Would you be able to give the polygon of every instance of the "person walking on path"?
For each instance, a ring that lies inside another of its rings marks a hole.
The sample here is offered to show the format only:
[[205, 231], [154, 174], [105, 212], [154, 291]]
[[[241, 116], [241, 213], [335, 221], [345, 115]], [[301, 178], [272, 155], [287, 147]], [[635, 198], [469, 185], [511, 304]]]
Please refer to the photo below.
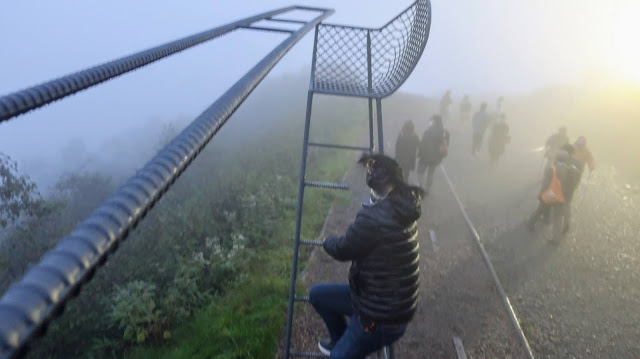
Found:
[[509, 127], [506, 121], [506, 115], [501, 114], [499, 120], [492, 126], [491, 131], [489, 135], [488, 142], [488, 149], [491, 161], [493, 162], [497, 161], [504, 152], [506, 145], [510, 142]]
[[547, 165], [544, 167], [547, 168], [552, 163], [556, 156], [556, 152], [565, 144], [569, 143], [569, 139], [567, 135], [567, 130], [565, 126], [558, 128], [558, 131], [550, 136], [545, 143], [545, 157], [547, 160]]
[[405, 122], [397, 139], [395, 149], [395, 159], [399, 164], [403, 171], [403, 178], [405, 182], [407, 182], [411, 171], [415, 170], [416, 159], [416, 155], [420, 140], [415, 131], [414, 123], [410, 120]]
[[469, 99], [468, 95], [465, 95], [460, 104], [460, 117], [461, 123], [465, 123], [470, 119], [472, 106], [469, 100]]
[[449, 144], [449, 132], [445, 130], [440, 116], [434, 115], [431, 119], [429, 128], [423, 134], [418, 151], [418, 176], [423, 182], [425, 171], [427, 174], [425, 192], [428, 196], [432, 184], [435, 170], [442, 160], [447, 155]]
[[501, 96], [500, 96], [497, 101], [496, 106], [496, 112], [498, 116], [502, 115], [504, 113], [503, 106], [504, 98]]
[[572, 158], [571, 148], [564, 148], [557, 150], [555, 160], [545, 171], [542, 188], [538, 197], [539, 201], [538, 207], [527, 222], [528, 229], [533, 231], [537, 220], [544, 214], [550, 215], [553, 227], [552, 233], [552, 241], [558, 241], [569, 230], [570, 224], [570, 205], [580, 176], [579, 171]]
[[450, 90], [447, 90], [445, 94], [442, 98], [440, 102], [440, 114], [443, 120], [444, 121], [448, 120], [448, 117], [450, 109], [452, 102]]
[[323, 242], [323, 248], [331, 257], [339, 261], [352, 261], [349, 273], [349, 284], [327, 283], [314, 285], [310, 290], [309, 301], [325, 323], [329, 332], [329, 338], [320, 340], [318, 344], [320, 351], [334, 359], [362, 359], [367, 355], [395, 342], [403, 336], [416, 311], [419, 292], [419, 271], [418, 230], [417, 221], [421, 215], [421, 199], [424, 193], [421, 188], [407, 185], [402, 179], [402, 170], [395, 160], [383, 155], [364, 153], [358, 162], [366, 167], [366, 182], [376, 200], [363, 205], [344, 235], [330, 235]]
[[482, 143], [485, 132], [489, 124], [489, 115], [487, 112], [487, 107], [486, 103], [482, 103], [479, 111], [474, 114], [472, 121], [473, 136], [472, 139], [472, 155], [476, 155], [480, 148]]
[[589, 169], [590, 174], [595, 168], [595, 161], [593, 156], [590, 150], [587, 146], [587, 141], [584, 136], [580, 136], [573, 145], [574, 152], [572, 157], [576, 162], [581, 174], [584, 172], [585, 164]]

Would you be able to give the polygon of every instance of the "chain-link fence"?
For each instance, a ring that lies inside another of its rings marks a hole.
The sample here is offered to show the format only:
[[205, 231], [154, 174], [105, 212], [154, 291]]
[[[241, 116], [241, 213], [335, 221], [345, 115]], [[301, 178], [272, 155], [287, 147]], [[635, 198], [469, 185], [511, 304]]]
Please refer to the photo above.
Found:
[[431, 16], [431, 8], [428, 0], [418, 0], [403, 12], [380, 29], [371, 29], [337, 25], [321, 24], [318, 28], [316, 51], [316, 61], [313, 80], [313, 90], [322, 93], [379, 98], [388, 96], [399, 88], [410, 74], [420, 58], [428, 39]]

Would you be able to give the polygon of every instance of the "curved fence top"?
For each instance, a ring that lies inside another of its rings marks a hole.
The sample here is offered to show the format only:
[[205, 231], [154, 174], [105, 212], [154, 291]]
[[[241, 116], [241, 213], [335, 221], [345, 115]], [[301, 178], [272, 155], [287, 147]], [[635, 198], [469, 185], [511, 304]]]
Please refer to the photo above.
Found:
[[334, 10], [296, 6], [282, 9], [252, 17], [105, 64], [0, 98], [0, 122], [87, 88], [181, 50], [241, 27], [260, 30], [272, 30], [249, 26], [255, 22], [292, 10], [320, 12], [312, 20], [301, 22], [303, 26], [294, 31], [276, 47], [188, 126], [87, 218], [81, 223], [20, 280], [12, 285], [0, 299], [0, 358], [15, 358], [25, 353], [28, 345], [34, 338], [43, 333], [51, 320], [62, 312], [65, 304], [71, 297], [77, 295], [83, 284], [90, 280], [97, 269], [138, 224], [219, 130], [259, 83], [285, 54], [310, 30], [331, 14]]
[[429, 0], [417, 0], [403, 12], [381, 28], [376, 29], [326, 24], [319, 25], [316, 46], [316, 61], [313, 69], [312, 90], [316, 92], [341, 95], [377, 98], [389, 96], [401, 86], [414, 69], [422, 54], [428, 39], [431, 20], [431, 6]]

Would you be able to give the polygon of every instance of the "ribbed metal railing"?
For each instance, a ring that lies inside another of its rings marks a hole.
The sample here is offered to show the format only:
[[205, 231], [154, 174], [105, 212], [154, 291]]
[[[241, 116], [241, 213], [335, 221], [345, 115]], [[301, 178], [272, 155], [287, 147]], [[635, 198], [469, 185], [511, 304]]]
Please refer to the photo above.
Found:
[[320, 9], [298, 6], [290, 6], [243, 19], [209, 30], [158, 46], [115, 60], [49, 81], [5, 96], [0, 97], [0, 123], [11, 118], [35, 109], [128, 72], [134, 70], [171, 55], [221, 36], [240, 28], [250, 28], [252, 24], [293, 10], [324, 11]]
[[179, 40], [73, 74], [0, 98], [0, 122], [19, 115], [162, 58], [251, 23], [293, 10], [313, 11], [320, 13], [295, 31], [266, 56], [198, 117], [77, 227], [52, 250], [18, 282], [12, 285], [0, 300], [0, 358], [15, 358], [25, 353], [28, 344], [46, 329], [51, 320], [63, 310], [65, 303], [79, 292], [83, 284], [90, 280], [98, 268], [128, 235], [189, 165], [240, 105], [282, 57], [310, 30], [331, 14], [334, 10], [295, 6], [265, 13]]

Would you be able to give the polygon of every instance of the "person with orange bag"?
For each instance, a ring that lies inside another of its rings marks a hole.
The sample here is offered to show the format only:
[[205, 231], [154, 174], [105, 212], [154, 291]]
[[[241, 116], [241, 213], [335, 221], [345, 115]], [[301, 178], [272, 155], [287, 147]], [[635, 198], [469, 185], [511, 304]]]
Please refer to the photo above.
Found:
[[553, 228], [553, 232], [552, 241], [557, 241], [568, 231], [570, 219], [570, 204], [576, 187], [580, 177], [580, 171], [572, 158], [573, 152], [571, 146], [566, 146], [556, 152], [555, 161], [545, 171], [542, 188], [538, 197], [539, 201], [539, 206], [527, 222], [528, 228], [533, 231], [536, 223], [543, 213], [550, 213], [552, 218]]
[[572, 157], [576, 162], [581, 174], [584, 172], [585, 164], [589, 169], [590, 174], [595, 168], [595, 161], [593, 156], [586, 143], [586, 138], [580, 135], [573, 145], [574, 152]]

